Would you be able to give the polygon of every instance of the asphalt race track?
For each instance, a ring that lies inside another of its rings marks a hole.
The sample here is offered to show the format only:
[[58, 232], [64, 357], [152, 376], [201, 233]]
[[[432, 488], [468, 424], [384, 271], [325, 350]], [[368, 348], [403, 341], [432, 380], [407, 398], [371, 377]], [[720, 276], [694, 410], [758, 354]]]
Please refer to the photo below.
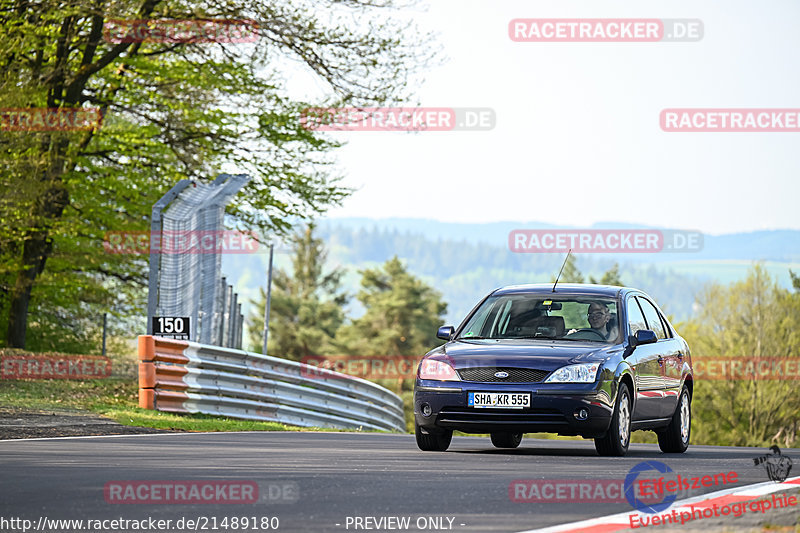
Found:
[[[591, 441], [556, 441], [525, 439], [520, 449], [507, 451], [493, 448], [488, 438], [455, 437], [448, 453], [419, 452], [411, 435], [324, 433], [259, 432], [255, 433], [176, 434], [0, 441], [1, 495], [2, 517], [65, 519], [171, 519], [207, 517], [206, 530], [213, 531], [211, 518], [236, 517], [279, 517], [279, 531], [355, 531], [353, 517], [410, 517], [410, 531], [429, 530], [511, 532], [632, 510], [627, 500], [617, 503], [516, 503], [509, 498], [509, 483], [518, 479], [624, 479], [632, 467], [645, 460], [661, 461], [683, 476], [711, 475], [734, 470], [739, 474], [736, 486], [767, 481], [765, 470], [752, 462], [765, 449], [693, 446], [684, 455], [663, 455], [655, 445], [633, 445], [626, 458], [598, 458]], [[258, 483], [261, 501], [249, 504], [130, 504], [108, 503], [103, 495], [106, 483], [125, 480], [246, 480]], [[784, 450], [798, 464], [798, 450]], [[704, 489], [696, 493], [715, 491], [729, 486]]]

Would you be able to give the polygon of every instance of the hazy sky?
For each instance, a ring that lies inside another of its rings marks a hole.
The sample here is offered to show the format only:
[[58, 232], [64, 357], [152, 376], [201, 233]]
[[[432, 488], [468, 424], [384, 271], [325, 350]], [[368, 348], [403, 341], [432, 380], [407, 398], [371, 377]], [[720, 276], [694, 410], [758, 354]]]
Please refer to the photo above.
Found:
[[[627, 1], [501, 1], [437, 0], [416, 17], [421, 27], [435, 31], [449, 62], [429, 72], [417, 95], [423, 107], [490, 107], [496, 112], [497, 124], [492, 131], [423, 132], [415, 134], [391, 132], [343, 132], [332, 134], [349, 144], [338, 153], [348, 186], [360, 189], [329, 216], [408, 217], [470, 222], [514, 220], [536, 220], [579, 227], [609, 220], [719, 233], [782, 228], [800, 229], [800, 133], [667, 133], [660, 130], [659, 115], [664, 108], [800, 108], [800, 85], [794, 57], [800, 47], [800, 4], [793, 0], [769, 2]], [[704, 21], [704, 38], [697, 42], [619, 43], [514, 43], [508, 36], [508, 24], [514, 18], [690, 18]]]

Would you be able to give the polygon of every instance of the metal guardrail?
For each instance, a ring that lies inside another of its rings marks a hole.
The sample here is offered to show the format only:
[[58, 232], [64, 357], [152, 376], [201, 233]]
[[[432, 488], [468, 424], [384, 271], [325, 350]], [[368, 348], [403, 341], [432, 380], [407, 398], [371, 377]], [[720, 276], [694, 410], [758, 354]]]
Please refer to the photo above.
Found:
[[143, 408], [176, 413], [204, 413], [244, 419], [274, 421], [293, 425], [348, 429], [406, 431], [402, 399], [387, 389], [363, 379], [289, 360], [234, 349], [142, 335], [139, 339], [139, 405]]

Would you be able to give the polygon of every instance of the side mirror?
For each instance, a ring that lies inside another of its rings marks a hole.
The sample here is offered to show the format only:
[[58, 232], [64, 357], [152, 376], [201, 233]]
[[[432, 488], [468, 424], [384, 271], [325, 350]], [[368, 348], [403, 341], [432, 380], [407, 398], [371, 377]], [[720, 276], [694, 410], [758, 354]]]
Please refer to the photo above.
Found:
[[655, 333], [651, 330], [638, 330], [634, 336], [629, 336], [629, 343], [632, 349], [640, 345], [651, 344], [657, 342], [657, 338]]
[[437, 338], [445, 340], [450, 340], [454, 332], [454, 326], [443, 326], [438, 329], [437, 334]]

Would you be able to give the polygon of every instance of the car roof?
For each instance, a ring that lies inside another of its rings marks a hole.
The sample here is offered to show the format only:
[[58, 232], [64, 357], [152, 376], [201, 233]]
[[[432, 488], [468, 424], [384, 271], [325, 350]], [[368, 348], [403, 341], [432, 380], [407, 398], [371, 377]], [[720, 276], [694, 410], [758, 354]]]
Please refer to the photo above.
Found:
[[553, 283], [541, 283], [537, 284], [527, 284], [506, 286], [495, 290], [492, 295], [517, 294], [549, 294], [568, 295], [572, 296], [577, 295], [599, 296], [608, 297], [616, 297], [624, 292], [634, 291], [637, 289], [615, 286], [591, 284], [561, 283], [556, 284], [555, 292], [553, 292]]

